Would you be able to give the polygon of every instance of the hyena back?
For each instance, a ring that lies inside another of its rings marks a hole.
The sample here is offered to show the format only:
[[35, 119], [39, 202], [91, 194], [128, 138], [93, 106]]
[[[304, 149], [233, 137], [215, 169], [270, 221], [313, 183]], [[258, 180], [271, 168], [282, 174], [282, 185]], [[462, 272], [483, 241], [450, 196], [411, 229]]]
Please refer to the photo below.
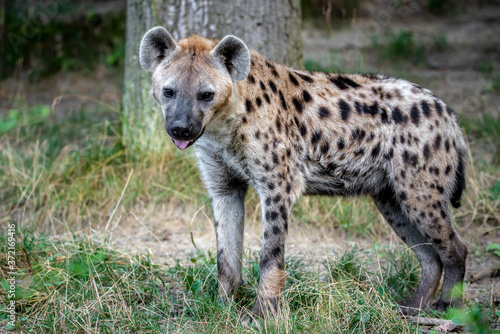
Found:
[[[269, 61], [254, 51], [250, 52], [242, 41], [231, 35], [219, 41], [206, 39], [195, 35], [177, 42], [161, 27], [152, 28], [142, 39], [140, 51], [141, 66], [152, 73], [152, 96], [161, 104], [165, 128], [176, 146], [183, 149], [193, 145], [202, 177], [211, 198], [216, 232], [219, 294], [223, 300], [231, 297], [241, 280], [243, 232], [244, 228], [244, 198], [249, 186], [254, 187], [261, 199], [263, 231], [258, 297], [252, 313], [259, 317], [279, 310], [279, 297], [285, 283], [284, 259], [285, 242], [292, 206], [300, 195], [339, 195], [348, 196], [369, 194], [380, 211], [397, 234], [415, 253], [422, 267], [421, 283], [414, 298], [400, 308], [405, 313], [414, 308], [427, 308], [431, 305], [440, 310], [461, 303], [461, 295], [451, 292], [463, 282], [467, 249], [453, 227], [448, 206], [458, 207], [465, 184], [466, 145], [454, 112], [429, 91], [404, 80], [376, 75], [346, 75], [299, 71]], [[440, 299], [432, 305], [443, 271], [444, 277]]]

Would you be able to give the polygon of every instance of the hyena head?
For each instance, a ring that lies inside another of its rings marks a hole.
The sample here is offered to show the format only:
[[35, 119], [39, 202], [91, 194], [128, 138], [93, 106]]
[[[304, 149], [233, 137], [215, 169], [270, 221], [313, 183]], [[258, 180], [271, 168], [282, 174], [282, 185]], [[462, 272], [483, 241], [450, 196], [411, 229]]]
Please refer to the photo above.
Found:
[[195, 35], [176, 42], [163, 27], [155, 27], [148, 31], [143, 38], [140, 47], [140, 62], [143, 68], [152, 73], [152, 95], [160, 103], [164, 118], [164, 124], [166, 131], [178, 148], [184, 149], [194, 143], [202, 134], [216, 114], [228, 104], [233, 94], [233, 83], [245, 79], [250, 71], [250, 53], [245, 44], [239, 39], [233, 36], [227, 36], [218, 43]]

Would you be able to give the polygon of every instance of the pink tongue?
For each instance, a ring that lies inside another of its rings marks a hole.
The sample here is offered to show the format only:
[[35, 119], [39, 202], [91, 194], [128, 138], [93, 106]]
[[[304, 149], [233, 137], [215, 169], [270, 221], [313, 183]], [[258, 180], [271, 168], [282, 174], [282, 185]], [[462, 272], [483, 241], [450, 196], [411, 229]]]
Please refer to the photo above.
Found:
[[178, 148], [182, 150], [186, 148], [189, 144], [191, 142], [183, 140], [178, 140], [174, 139], [174, 143]]

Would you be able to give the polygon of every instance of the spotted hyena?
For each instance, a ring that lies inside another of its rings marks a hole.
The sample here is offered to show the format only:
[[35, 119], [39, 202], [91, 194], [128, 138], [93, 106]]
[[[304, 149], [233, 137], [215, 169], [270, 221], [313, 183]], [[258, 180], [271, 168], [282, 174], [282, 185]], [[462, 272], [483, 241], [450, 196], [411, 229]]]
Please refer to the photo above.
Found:
[[[166, 131], [178, 148], [183, 149], [193, 145], [202, 177], [211, 199], [216, 232], [219, 297], [223, 300], [230, 298], [241, 281], [243, 230], [244, 226], [244, 198], [249, 186], [254, 187], [261, 199], [263, 232], [258, 297], [252, 313], [258, 317], [279, 310], [279, 298], [285, 283], [285, 243], [292, 207], [300, 195], [341, 195], [348, 196], [369, 194], [377, 207], [397, 234], [415, 253], [422, 267], [421, 283], [414, 298], [405, 304], [401, 311], [432, 306], [440, 310], [461, 303], [461, 296], [451, 292], [464, 278], [467, 249], [453, 227], [448, 206], [458, 207], [465, 184], [466, 145], [454, 112], [431, 92], [407, 81], [379, 75], [333, 74], [295, 70], [268, 60], [254, 51], [250, 51], [241, 40], [233, 36], [227, 36], [220, 41], [207, 39], [194, 35], [176, 42], [163, 27], [155, 27], [142, 38], [140, 50], [140, 64], [152, 74], [152, 94], [161, 106]], [[439, 300], [434, 304], [434, 297], [444, 270], [444, 279]]]

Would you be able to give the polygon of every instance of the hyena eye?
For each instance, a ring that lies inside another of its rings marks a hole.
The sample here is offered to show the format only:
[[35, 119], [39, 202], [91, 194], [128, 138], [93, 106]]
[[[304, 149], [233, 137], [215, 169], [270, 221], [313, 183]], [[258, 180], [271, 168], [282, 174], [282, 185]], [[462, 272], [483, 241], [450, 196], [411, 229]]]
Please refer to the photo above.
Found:
[[167, 97], [173, 97], [174, 93], [174, 91], [173, 90], [168, 88], [164, 88], [163, 91], [164, 96]]
[[211, 101], [213, 99], [214, 93], [212, 92], [203, 92], [201, 95], [201, 99], [205, 101]]

